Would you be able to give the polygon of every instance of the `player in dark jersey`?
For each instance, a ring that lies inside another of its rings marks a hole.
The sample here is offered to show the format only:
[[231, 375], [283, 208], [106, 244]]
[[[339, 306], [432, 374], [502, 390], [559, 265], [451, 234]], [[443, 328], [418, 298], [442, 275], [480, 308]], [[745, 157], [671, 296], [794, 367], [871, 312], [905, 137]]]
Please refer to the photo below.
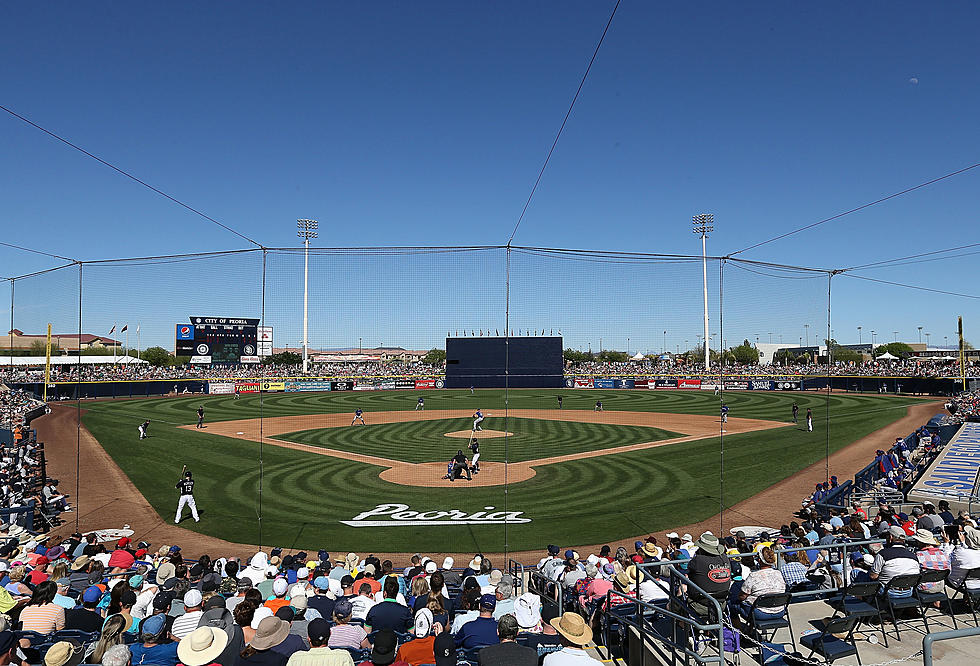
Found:
[[203, 421], [204, 423], [204, 408], [202, 404], [197, 411], [198, 420], [196, 428], [204, 428]]
[[604, 411], [604, 409], [601, 401], [597, 400], [595, 404], [594, 411]]
[[424, 411], [424, 398], [420, 396], [417, 401], [416, 410], [417, 411]]
[[794, 401], [792, 408], [792, 412], [793, 424], [798, 423], [798, 418], [799, 408], [798, 404]]
[[480, 459], [479, 440], [475, 437], [473, 437], [468, 446], [473, 455], [470, 464], [473, 474], [479, 473], [479, 457]]
[[148, 429], [150, 422], [149, 420], [145, 420], [138, 428], [139, 434], [139, 440], [145, 439], [148, 435]]
[[465, 455], [461, 448], [453, 459], [453, 471], [450, 480], [453, 481], [457, 478], [461, 478], [463, 472], [466, 473], [467, 480], [472, 480], [471, 472]]
[[176, 483], [175, 485], [180, 495], [175, 520], [175, 524], [179, 524], [185, 504], [190, 508], [191, 514], [195, 522], [199, 522], [199, 518], [193, 493], [195, 483], [193, 479], [190, 471], [186, 471], [183, 478]]
[[360, 408], [356, 408], [354, 415], [354, 418], [351, 423], [352, 427], [358, 421], [360, 421], [362, 425], [366, 425], [366, 424], [362, 416], [363, 412]]
[[562, 409], [563, 401], [563, 397], [560, 395], [558, 395], [557, 398], [558, 409], [560, 410]]

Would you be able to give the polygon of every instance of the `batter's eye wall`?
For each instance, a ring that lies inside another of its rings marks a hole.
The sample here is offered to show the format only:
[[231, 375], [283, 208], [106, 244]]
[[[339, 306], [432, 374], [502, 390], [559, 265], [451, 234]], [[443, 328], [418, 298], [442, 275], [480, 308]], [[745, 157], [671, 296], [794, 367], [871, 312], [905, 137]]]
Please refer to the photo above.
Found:
[[446, 375], [445, 380], [447, 388], [504, 388], [509, 369], [509, 387], [514, 388], [560, 388], [564, 386], [563, 373], [562, 338], [558, 336], [534, 336], [530, 337], [498, 337], [446, 338]]

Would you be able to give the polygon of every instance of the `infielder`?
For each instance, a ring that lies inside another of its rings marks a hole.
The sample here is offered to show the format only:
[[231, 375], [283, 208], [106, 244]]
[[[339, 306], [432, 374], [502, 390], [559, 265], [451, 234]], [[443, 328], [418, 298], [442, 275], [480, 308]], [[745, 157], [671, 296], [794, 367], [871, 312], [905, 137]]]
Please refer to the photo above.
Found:
[[415, 410], [418, 411], [424, 411], [424, 398], [419, 396]]
[[811, 408], [807, 408], [806, 416], [807, 428], [807, 432], [813, 432], [813, 427], [812, 412]]
[[479, 440], [475, 437], [473, 437], [468, 447], [471, 450], [473, 455], [471, 463], [472, 473], [475, 474], [479, 473], [479, 460], [480, 456], [479, 445]]
[[481, 409], [478, 409], [473, 416], [474, 420], [472, 430], [474, 432], [478, 431], [482, 431], [481, 423], [485, 419]]
[[722, 423], [728, 423], [728, 418], [729, 408], [726, 403], [722, 403], [721, 408], [721, 419]]
[[558, 409], [561, 410], [562, 408], [563, 401], [563, 397], [560, 395], [558, 395], [557, 398]]
[[195, 522], [199, 522], [195, 499], [193, 495], [194, 482], [190, 471], [184, 472], [184, 478], [178, 481], [175, 486], [178, 490], [180, 494], [175, 520], [175, 524], [179, 524], [185, 504], [190, 508], [191, 514]]
[[366, 424], [362, 416], [363, 412], [360, 408], [356, 408], [354, 415], [354, 419], [352, 421], [351, 426], [355, 425], [356, 421], [360, 421], [362, 425], [366, 425]]
[[199, 429], [204, 428], [203, 421], [204, 423], [204, 408], [202, 404], [197, 411], [198, 421], [196, 427]]
[[139, 434], [139, 439], [142, 440], [146, 438], [147, 436], [148, 427], [151, 421], [147, 420], [138, 426]]
[[799, 409], [798, 404], [794, 401], [792, 408], [792, 413], [793, 423], [796, 424], [798, 423], [798, 417]]
[[595, 404], [594, 411], [597, 412], [604, 411], [604, 409], [601, 401], [597, 400]]

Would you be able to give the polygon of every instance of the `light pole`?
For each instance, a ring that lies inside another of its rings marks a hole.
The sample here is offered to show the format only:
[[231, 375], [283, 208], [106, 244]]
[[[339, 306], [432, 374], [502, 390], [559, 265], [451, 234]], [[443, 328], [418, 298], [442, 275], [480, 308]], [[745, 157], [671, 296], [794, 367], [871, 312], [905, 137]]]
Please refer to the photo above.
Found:
[[308, 356], [308, 261], [309, 241], [318, 237], [318, 221], [309, 219], [299, 219], [297, 222], [297, 236], [303, 240], [305, 250], [304, 255], [304, 302], [303, 325], [303, 373], [308, 372], [309, 359]]
[[363, 354], [362, 347], [362, 337], [359, 337], [359, 354]]
[[768, 335], [769, 344], [772, 344], [772, 332], [769, 332]]
[[664, 352], [662, 353], [666, 354], [667, 353], [666, 340], [667, 331], [665, 329], [664, 334]]
[[859, 345], [862, 344], [862, 326], [858, 326], [857, 328], [859, 335]]
[[898, 331], [893, 331], [894, 340], [892, 341], [897, 342]]
[[628, 337], [627, 340], [627, 354], [629, 357], [630, 345], [630, 337]]
[[706, 262], [706, 239], [709, 233], [714, 230], [713, 222], [714, 222], [713, 214], [699, 214], [692, 217], [693, 233], [700, 235], [702, 242], [703, 280], [703, 304], [704, 348], [704, 361], [705, 371], [709, 368], [710, 364], [709, 351], [709, 330], [707, 277]]
[[921, 344], [922, 340], [922, 334], [923, 326], [919, 326], [917, 327], [919, 336], [918, 342]]
[[805, 333], [806, 341], [806, 346], [809, 347], [809, 336], [808, 332], [809, 326], [808, 324], [804, 324]]
[[872, 330], [871, 329], [872, 341], [872, 350], [873, 350], [876, 343], [876, 331]]

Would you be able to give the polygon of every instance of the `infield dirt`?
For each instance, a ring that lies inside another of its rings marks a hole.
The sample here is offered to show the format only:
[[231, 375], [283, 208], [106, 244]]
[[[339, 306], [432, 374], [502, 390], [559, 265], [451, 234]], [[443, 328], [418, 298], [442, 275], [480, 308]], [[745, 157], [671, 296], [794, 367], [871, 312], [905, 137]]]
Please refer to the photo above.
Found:
[[[64, 535], [72, 531], [122, 527], [124, 523], [131, 526], [137, 539], [147, 540], [155, 546], [179, 543], [189, 556], [205, 553], [248, 557], [255, 552], [257, 546], [231, 542], [186, 530], [162, 519], [86, 428], [78, 425], [76, 406], [52, 404], [52, 413], [33, 422], [47, 450], [49, 475], [60, 479], [62, 489], [75, 495], [71, 500], [77, 512], [64, 515], [68, 522], [52, 533]], [[725, 529], [738, 525], [778, 526], [788, 520], [811, 485], [811, 479], [822, 480], [825, 476], [825, 462], [820, 461], [725, 511]], [[875, 450], [891, 443], [896, 436], [904, 436], [926, 421], [942, 408], [942, 401], [925, 401], [907, 407], [905, 416], [831, 455], [829, 462], [830, 473], [840, 476], [851, 476], [871, 459]], [[719, 534], [719, 515], [697, 523], [677, 526], [665, 531], [688, 532], [696, 536], [707, 528]], [[523, 562], [539, 558], [541, 551], [508, 552], [507, 556]], [[411, 553], [389, 552], [375, 555], [394, 558], [399, 562], [407, 560]], [[630, 547], [635, 537], [608, 543], [615, 549], [619, 545]], [[448, 553], [429, 553], [435, 560], [447, 555], [472, 557], [472, 554]], [[582, 552], [597, 550], [601, 544], [578, 544]], [[498, 560], [501, 553], [486, 553]]]

